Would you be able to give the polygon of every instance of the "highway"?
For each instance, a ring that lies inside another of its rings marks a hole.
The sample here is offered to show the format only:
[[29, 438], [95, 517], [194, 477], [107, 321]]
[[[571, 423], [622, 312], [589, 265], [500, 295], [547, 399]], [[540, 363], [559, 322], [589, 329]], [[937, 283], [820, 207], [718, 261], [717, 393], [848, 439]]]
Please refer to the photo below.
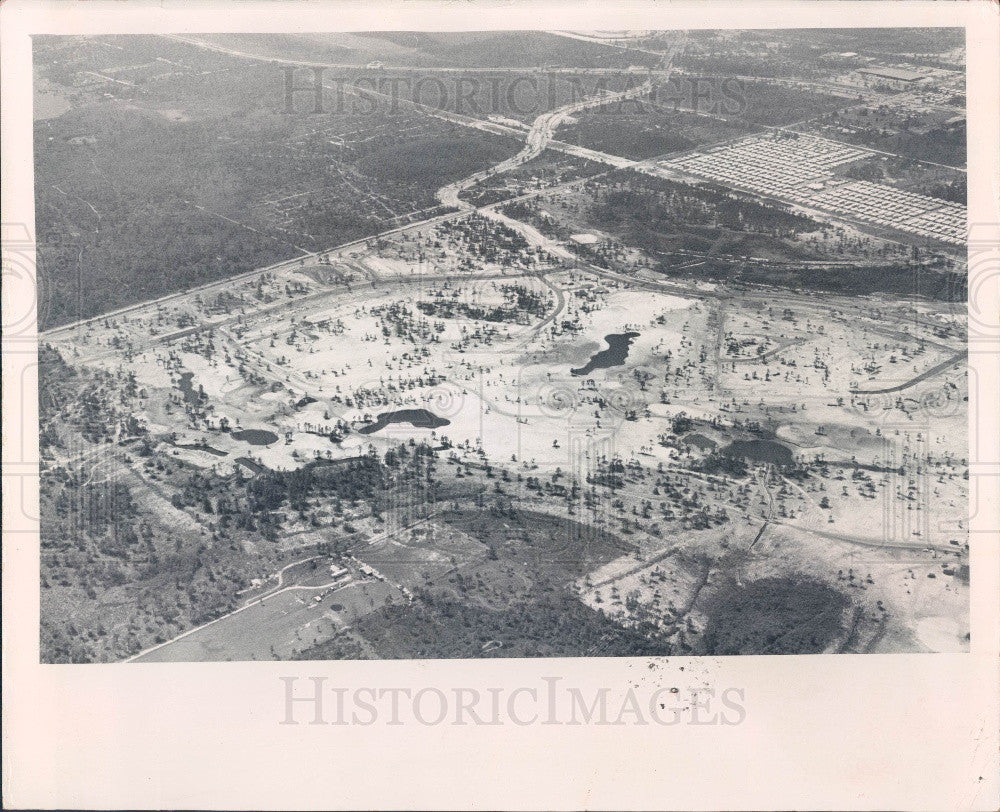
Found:
[[[611, 93], [571, 103], [539, 115], [534, 121], [525, 138], [525, 145], [518, 154], [494, 166], [444, 187], [438, 191], [438, 199], [442, 205], [457, 207], [469, 211], [475, 207], [459, 198], [462, 192], [493, 176], [516, 168], [539, 156], [552, 142], [556, 129], [569, 117], [586, 109], [642, 96], [652, 92], [653, 82], [649, 80], [641, 85], [616, 93]], [[614, 158], [616, 163], [629, 166], [636, 162], [581, 148], [574, 148], [580, 152], [580, 157], [601, 160]]]

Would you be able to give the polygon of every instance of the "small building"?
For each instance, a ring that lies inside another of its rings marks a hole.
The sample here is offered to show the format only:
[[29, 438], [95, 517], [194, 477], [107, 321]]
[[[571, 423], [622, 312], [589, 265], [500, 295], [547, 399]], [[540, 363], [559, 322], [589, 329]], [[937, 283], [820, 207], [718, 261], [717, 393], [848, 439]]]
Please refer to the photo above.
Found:
[[898, 89], [904, 89], [913, 87], [929, 78], [925, 75], [914, 71], [888, 67], [869, 67], [858, 69], [857, 73], [865, 77], [869, 77], [886, 82], [889, 85]]

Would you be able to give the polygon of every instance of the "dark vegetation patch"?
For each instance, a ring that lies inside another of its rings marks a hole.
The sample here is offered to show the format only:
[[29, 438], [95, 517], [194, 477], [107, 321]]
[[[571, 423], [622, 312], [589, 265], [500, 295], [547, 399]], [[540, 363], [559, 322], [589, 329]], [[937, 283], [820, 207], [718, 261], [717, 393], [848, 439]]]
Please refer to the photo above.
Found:
[[838, 168], [841, 175], [854, 179], [887, 184], [903, 189], [947, 201], [965, 205], [967, 201], [967, 178], [964, 172], [929, 165], [912, 159], [895, 156], [874, 155]]
[[695, 186], [629, 173], [627, 185], [599, 192], [591, 211], [598, 221], [625, 227], [631, 243], [637, 239], [648, 243], [658, 236], [674, 233], [686, 226], [712, 224], [715, 228], [778, 235], [817, 230], [822, 226], [816, 220], [773, 206], [768, 206], [733, 195], [728, 189], [707, 184]]
[[[454, 489], [440, 486], [432, 475], [433, 453], [427, 446], [401, 446], [380, 458], [370, 454], [342, 461], [318, 460], [292, 472], [260, 470], [256, 476], [225, 476], [194, 468], [155, 450], [155, 440], [148, 439], [124, 449], [107, 444], [111, 454], [135, 454], [139, 459], [113, 460], [122, 470], [111, 480], [85, 466], [81, 472], [53, 464], [41, 477], [41, 655], [43, 662], [86, 662], [119, 660], [232, 610], [251, 577], [265, 577], [287, 561], [278, 542], [279, 534], [290, 520], [325, 529], [327, 552], [346, 552], [360, 535], [352, 520], [391, 509], [405, 522], [415, 518], [410, 514], [434, 503], [440, 490], [447, 497]], [[56, 378], [60, 362], [47, 354], [41, 393], [49, 432], [48, 453], [62, 448], [60, 407], [75, 403], [72, 387], [88, 387], [88, 378]], [[91, 408], [95, 416], [115, 414], [99, 404]]]
[[560, 222], [563, 214], [549, 215], [550, 204], [533, 200], [512, 202], [503, 209], [508, 215], [531, 223], [547, 234], [565, 241], [579, 229], [594, 228], [615, 238], [615, 245], [574, 246], [583, 259], [603, 267], [629, 271], [635, 259], [623, 256], [625, 246], [637, 247], [652, 257], [666, 257], [650, 262], [662, 272], [671, 273], [676, 265], [692, 265], [692, 254], [701, 254], [706, 260], [698, 265], [698, 274], [716, 278], [727, 276], [728, 257], [767, 256], [782, 262], [818, 258], [814, 251], [793, 241], [799, 234], [820, 231], [823, 224], [785, 209], [749, 200], [726, 189], [708, 184], [689, 185], [624, 170], [585, 183], [582, 190], [586, 199], [566, 217], [573, 223]]
[[939, 110], [920, 112], [885, 104], [877, 106], [863, 106], [832, 112], [807, 125], [811, 132], [861, 146], [904, 155], [911, 160], [927, 161], [953, 167], [963, 167], [967, 161], [967, 127], [965, 118], [955, 110]]
[[736, 278], [744, 282], [803, 290], [820, 290], [846, 295], [866, 295], [876, 293], [890, 293], [905, 296], [920, 296], [942, 301], [964, 303], [967, 297], [967, 278], [965, 274], [931, 268], [914, 268], [899, 264], [879, 265], [840, 266], [832, 270], [818, 271], [814, 269], [789, 266], [767, 266], [756, 264], [743, 267]]
[[634, 266], [634, 257], [621, 261], [623, 245], [639, 247], [649, 258], [649, 266], [670, 278], [711, 280], [852, 295], [884, 293], [924, 297], [941, 301], [964, 302], [968, 292], [966, 275], [949, 270], [942, 256], [934, 255], [914, 246], [908, 258], [917, 262], [867, 260], [820, 269], [797, 263], [800, 259], [845, 260], [845, 254], [820, 253], [797, 241], [800, 234], [822, 230], [822, 223], [787, 210], [747, 199], [724, 188], [708, 184], [689, 185], [623, 170], [584, 183], [589, 202], [564, 210], [532, 200], [509, 203], [504, 210], [512, 216], [529, 222], [546, 234], [566, 241], [573, 232], [591, 227], [621, 240], [610, 250], [603, 244], [581, 252], [582, 258], [597, 265], [627, 272]]
[[740, 83], [744, 104], [743, 117], [747, 122], [768, 126], [783, 126], [799, 120], [811, 118], [822, 113], [844, 107], [854, 103], [853, 99], [826, 93], [809, 91], [799, 87], [792, 87], [775, 83], [742, 79]]
[[[663, 656], [672, 653], [669, 644], [651, 639], [640, 629], [627, 629], [584, 605], [565, 590], [554, 590], [544, 593], [529, 592], [519, 596], [507, 608], [495, 609], [422, 593], [412, 605], [386, 607], [362, 618], [355, 625], [355, 629], [374, 649], [379, 658], [469, 658], [492, 657], [619, 656]], [[351, 659], [359, 657], [359, 647], [348, 638], [339, 636], [304, 653], [304, 659]]]
[[[690, 149], [700, 145], [753, 132], [759, 129], [745, 120], [709, 117], [682, 110], [674, 110], [656, 103], [642, 101], [638, 110], [623, 106], [619, 112], [617, 104], [588, 110], [574, 116], [575, 121], [561, 126], [557, 135], [560, 140], [616, 155], [639, 160]], [[737, 99], [733, 103], [734, 111], [740, 107]]]
[[517, 150], [513, 140], [498, 138], [488, 141], [469, 136], [470, 130], [463, 128], [444, 135], [435, 135], [391, 145], [360, 160], [356, 167], [365, 175], [387, 182], [417, 186], [422, 189], [436, 189], [453, 180], [470, 175], [486, 166], [502, 161]]
[[416, 303], [417, 309], [425, 315], [436, 318], [460, 318], [500, 323], [509, 323], [530, 324], [532, 320], [543, 315], [547, 309], [547, 299], [543, 295], [520, 284], [501, 285], [500, 289], [504, 297], [504, 303], [495, 305], [482, 305], [461, 301], [456, 290], [450, 296], [444, 291], [437, 291], [429, 298]]
[[[722, 31], [716, 30], [689, 32], [685, 46], [676, 58], [677, 64], [691, 70], [711, 71], [730, 76], [802, 78], [820, 80], [828, 79], [832, 70], [864, 66], [860, 60], [837, 56], [846, 52], [854, 52], [895, 61], [902, 57], [911, 64], [948, 67], [954, 69], [955, 65], [941, 58], [942, 53], [964, 45], [964, 30], [960, 28], [874, 28], [870, 29], [797, 29], [785, 31], [759, 30]], [[653, 47], [664, 45], [662, 37], [655, 35], [637, 44]]]
[[[493, 175], [461, 193], [460, 198], [476, 206], [487, 206], [531, 191], [558, 184], [562, 184], [607, 172], [608, 166], [598, 162], [571, 156], [551, 150], [547, 150], [539, 156], [513, 169]], [[564, 135], [561, 127], [558, 135]]]
[[850, 599], [828, 585], [807, 578], [775, 577], [759, 579], [741, 586], [732, 583], [708, 602], [705, 611], [709, 619], [702, 640], [705, 652], [710, 655], [799, 654], [820, 653], [844, 632], [843, 618]]

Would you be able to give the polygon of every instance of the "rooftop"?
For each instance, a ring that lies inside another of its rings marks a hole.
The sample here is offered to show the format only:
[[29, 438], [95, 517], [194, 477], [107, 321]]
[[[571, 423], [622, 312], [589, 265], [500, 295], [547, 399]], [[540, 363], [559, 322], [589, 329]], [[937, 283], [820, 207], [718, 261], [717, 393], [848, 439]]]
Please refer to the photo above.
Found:
[[923, 74], [913, 71], [887, 67], [872, 67], [870, 68], [862, 68], [857, 72], [903, 81], [914, 81], [925, 78]]

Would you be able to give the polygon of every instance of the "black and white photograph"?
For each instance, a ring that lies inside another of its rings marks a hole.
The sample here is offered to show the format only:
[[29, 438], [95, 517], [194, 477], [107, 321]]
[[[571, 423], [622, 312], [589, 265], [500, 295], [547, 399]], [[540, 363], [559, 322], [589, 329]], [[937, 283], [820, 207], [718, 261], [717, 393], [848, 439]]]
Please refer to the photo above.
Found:
[[848, 30], [373, 32], [343, 34], [44, 37], [34, 40], [36, 210], [44, 311], [40, 337], [41, 657], [44, 662], [961, 652], [969, 645], [965, 32], [960, 29]]
[[394, 809], [993, 809], [999, 801], [1000, 692], [996, 683], [1000, 629], [1000, 10], [988, 1], [702, 3], [290, 2], [42, 2], [2, 7], [4, 804], [7, 808]]

